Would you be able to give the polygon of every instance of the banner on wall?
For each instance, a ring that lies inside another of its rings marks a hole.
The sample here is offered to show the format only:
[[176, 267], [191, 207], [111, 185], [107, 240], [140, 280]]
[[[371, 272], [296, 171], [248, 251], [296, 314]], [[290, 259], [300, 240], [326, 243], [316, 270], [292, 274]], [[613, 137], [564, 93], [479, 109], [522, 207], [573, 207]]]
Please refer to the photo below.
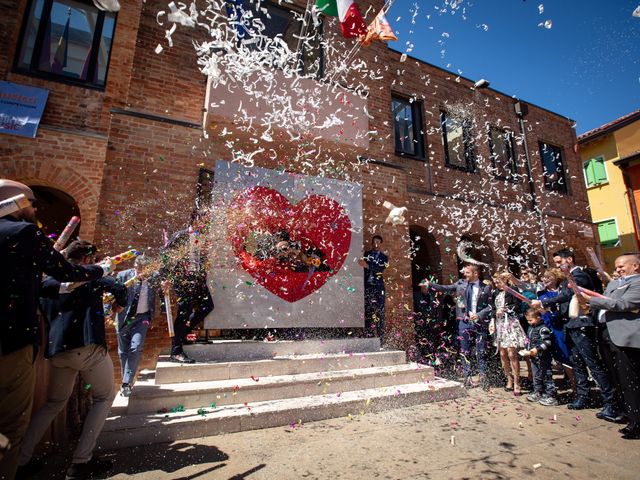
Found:
[[48, 97], [48, 90], [34, 87], [26, 86], [4, 81], [0, 81], [0, 133], [22, 136], [32, 138], [36, 137], [37, 131]]
[[212, 329], [318, 327], [329, 328], [363, 327], [363, 269], [357, 262], [362, 255], [362, 188], [359, 184], [262, 168], [248, 168], [219, 160], [215, 167], [213, 197], [215, 224], [219, 226], [213, 229], [212, 268], [208, 276], [215, 307], [204, 326]]

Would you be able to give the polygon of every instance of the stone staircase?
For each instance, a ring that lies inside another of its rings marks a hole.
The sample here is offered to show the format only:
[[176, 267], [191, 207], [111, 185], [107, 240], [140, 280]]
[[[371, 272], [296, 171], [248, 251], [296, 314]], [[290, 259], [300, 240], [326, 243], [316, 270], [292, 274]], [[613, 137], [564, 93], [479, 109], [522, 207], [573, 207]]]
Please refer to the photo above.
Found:
[[286, 342], [215, 341], [207, 345], [193, 345], [186, 348], [188, 354], [199, 362], [191, 365], [171, 363], [165, 355], [159, 358], [154, 376], [137, 382], [128, 401], [118, 396], [98, 442], [99, 448], [112, 449], [262, 428], [281, 426], [456, 398], [467, 394], [460, 383], [435, 378], [431, 367], [406, 362], [405, 351], [380, 350], [378, 339], [358, 339]]

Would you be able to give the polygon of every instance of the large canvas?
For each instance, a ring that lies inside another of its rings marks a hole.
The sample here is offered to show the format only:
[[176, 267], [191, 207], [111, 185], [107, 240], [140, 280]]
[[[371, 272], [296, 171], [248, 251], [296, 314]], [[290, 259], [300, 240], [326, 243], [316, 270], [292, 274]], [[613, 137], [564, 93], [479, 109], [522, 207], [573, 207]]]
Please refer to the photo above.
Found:
[[208, 328], [356, 327], [363, 327], [363, 268], [356, 263], [362, 255], [362, 190], [359, 184], [262, 168], [248, 168], [219, 160], [215, 167], [213, 195], [214, 215], [212, 266], [209, 277], [215, 308], [204, 324]]

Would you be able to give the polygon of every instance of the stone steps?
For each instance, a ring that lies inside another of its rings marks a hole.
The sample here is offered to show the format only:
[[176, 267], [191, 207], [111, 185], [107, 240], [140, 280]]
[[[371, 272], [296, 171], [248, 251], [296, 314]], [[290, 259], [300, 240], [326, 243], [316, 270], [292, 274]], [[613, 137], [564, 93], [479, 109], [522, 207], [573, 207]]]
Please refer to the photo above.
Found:
[[288, 375], [321, 371], [330, 371], [347, 370], [359, 368], [386, 366], [405, 363], [406, 355], [404, 351], [379, 351], [377, 352], [330, 354], [321, 353], [302, 355], [277, 356], [269, 359], [250, 361], [212, 362], [189, 364], [182, 364], [170, 362], [167, 355], [161, 355], [156, 367], [155, 380], [155, 385], [190, 382], [201, 382], [242, 378]]
[[380, 350], [377, 338], [355, 339], [342, 339], [266, 342], [217, 340], [205, 345], [191, 345], [184, 350], [199, 363], [181, 364], [169, 362], [166, 356], [160, 358], [155, 372], [146, 372], [135, 385], [129, 399], [118, 395], [97, 444], [106, 449], [155, 443], [305, 422], [438, 401], [463, 396], [467, 394], [460, 383], [435, 378], [433, 368], [413, 363], [406, 363], [405, 351]]
[[434, 379], [433, 369], [419, 364], [405, 364], [332, 371], [321, 371], [261, 377], [254, 375], [248, 377], [212, 381], [165, 384], [136, 385], [129, 400], [127, 414], [151, 413], [180, 406], [189, 409], [205, 407], [215, 404], [219, 406], [260, 402], [288, 398], [296, 398], [316, 395], [385, 387], [395, 385], [425, 382]]
[[279, 356], [287, 356], [317, 354], [364, 353], [379, 351], [380, 347], [379, 338], [339, 338], [316, 340], [278, 340], [270, 342], [249, 340], [230, 340], [226, 339], [212, 340], [207, 343], [187, 345], [183, 348], [189, 356], [199, 362], [226, 361], [243, 361], [269, 359]]
[[132, 446], [164, 442], [264, 428], [290, 425], [294, 428], [307, 422], [332, 418], [354, 416], [378, 411], [452, 399], [465, 396], [466, 392], [460, 383], [438, 378], [423, 382], [365, 389], [293, 398], [287, 398], [251, 403], [247, 405], [237, 404], [201, 409], [187, 409], [181, 412], [170, 413], [128, 414], [109, 418], [98, 441], [98, 448], [103, 449], [127, 448]]

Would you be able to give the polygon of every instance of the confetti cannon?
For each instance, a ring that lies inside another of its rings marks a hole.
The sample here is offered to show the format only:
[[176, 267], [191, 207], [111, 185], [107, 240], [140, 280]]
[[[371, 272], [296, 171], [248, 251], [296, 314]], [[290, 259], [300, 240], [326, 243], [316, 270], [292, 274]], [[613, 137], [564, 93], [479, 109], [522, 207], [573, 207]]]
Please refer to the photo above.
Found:
[[3, 216], [9, 215], [29, 206], [30, 202], [24, 194], [20, 194], [7, 199], [0, 202], [0, 217], [5, 217]]
[[70, 239], [73, 233], [79, 224], [80, 222], [80, 217], [74, 215], [69, 221], [55, 243], [53, 248], [58, 251], [62, 251]]

